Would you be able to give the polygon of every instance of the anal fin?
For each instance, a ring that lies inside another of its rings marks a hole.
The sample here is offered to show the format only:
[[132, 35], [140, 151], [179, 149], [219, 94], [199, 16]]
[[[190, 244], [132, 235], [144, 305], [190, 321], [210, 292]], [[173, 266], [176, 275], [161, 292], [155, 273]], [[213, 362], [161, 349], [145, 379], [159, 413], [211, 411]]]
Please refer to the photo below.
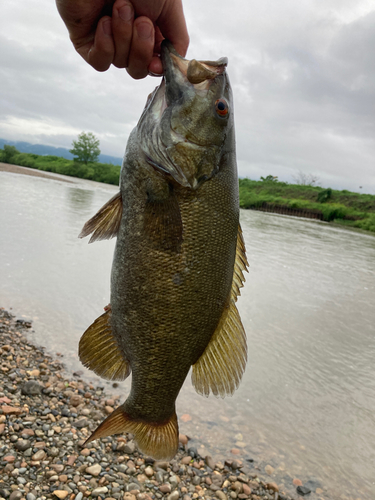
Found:
[[200, 394], [207, 396], [212, 392], [215, 396], [224, 397], [228, 395], [232, 395], [239, 385], [246, 366], [247, 352], [246, 335], [235, 303], [245, 280], [243, 272], [247, 270], [246, 250], [240, 225], [238, 229], [236, 252], [236, 256], [233, 275], [232, 287], [228, 304], [210, 341], [201, 357], [193, 366], [192, 377], [192, 382], [196, 390]]
[[111, 314], [111, 308], [107, 305], [105, 313], [98, 317], [84, 333], [81, 338], [79, 344], [79, 357], [83, 365], [101, 377], [110, 380], [125, 380], [131, 372], [130, 365], [123, 355], [112, 333], [110, 320]]
[[146, 455], [158, 459], [170, 459], [174, 457], [178, 449], [178, 423], [175, 411], [172, 416], [168, 421], [160, 423], [152, 423], [144, 421], [132, 419], [126, 412], [122, 405], [109, 415], [97, 428], [84, 444], [85, 445], [94, 440], [116, 434], [121, 434], [126, 432], [134, 434], [134, 437], [140, 451]]
[[113, 197], [90, 219], [85, 224], [78, 238], [83, 238], [93, 233], [89, 241], [89, 243], [99, 240], [110, 239], [117, 235], [120, 226], [122, 215], [122, 202], [121, 191]]

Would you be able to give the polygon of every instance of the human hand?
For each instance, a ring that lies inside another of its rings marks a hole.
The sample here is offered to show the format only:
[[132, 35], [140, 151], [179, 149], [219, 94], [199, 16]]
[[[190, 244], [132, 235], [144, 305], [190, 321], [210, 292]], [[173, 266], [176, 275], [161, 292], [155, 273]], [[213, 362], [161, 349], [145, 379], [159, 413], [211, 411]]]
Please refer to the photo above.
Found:
[[92, 66], [99, 71], [106, 71], [111, 64], [119, 68], [126, 68], [131, 77], [138, 79], [143, 78], [150, 74], [162, 74], [163, 70], [159, 55], [161, 42], [165, 38], [169, 39], [180, 54], [185, 56], [189, 43], [189, 39], [181, 0], [125, 0], [56, 0], [58, 10], [68, 29], [72, 43], [79, 54]]

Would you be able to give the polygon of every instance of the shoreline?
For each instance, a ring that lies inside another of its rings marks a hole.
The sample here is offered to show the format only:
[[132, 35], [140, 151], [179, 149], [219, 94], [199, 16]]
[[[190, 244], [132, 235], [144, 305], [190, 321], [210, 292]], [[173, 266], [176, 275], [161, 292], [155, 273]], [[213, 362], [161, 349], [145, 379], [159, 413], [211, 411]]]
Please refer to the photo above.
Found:
[[43, 349], [29, 342], [25, 334], [32, 324], [18, 319], [0, 307], [1, 356], [0, 379], [0, 500], [39, 500], [56, 499], [81, 500], [85, 498], [140, 500], [209, 500], [213, 499], [226, 500], [291, 500], [292, 496], [280, 491], [276, 483], [261, 480], [244, 460], [231, 457], [223, 462], [214, 462], [210, 456], [201, 457], [195, 447], [189, 445], [187, 436], [180, 435], [180, 446], [177, 455], [169, 462], [155, 461], [139, 453], [131, 435], [112, 436], [91, 443], [83, 447], [85, 441], [97, 426], [118, 404], [118, 397], [109, 398], [102, 389], [66, 372], [60, 361], [46, 354]]

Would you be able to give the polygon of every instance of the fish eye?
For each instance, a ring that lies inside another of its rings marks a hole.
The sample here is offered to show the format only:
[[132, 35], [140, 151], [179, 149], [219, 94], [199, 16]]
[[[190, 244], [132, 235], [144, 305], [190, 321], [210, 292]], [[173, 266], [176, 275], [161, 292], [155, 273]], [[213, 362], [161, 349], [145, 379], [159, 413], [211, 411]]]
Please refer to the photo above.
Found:
[[215, 101], [215, 108], [216, 112], [219, 116], [224, 117], [228, 114], [229, 110], [229, 107], [227, 102], [226, 99], [222, 98], [219, 99]]

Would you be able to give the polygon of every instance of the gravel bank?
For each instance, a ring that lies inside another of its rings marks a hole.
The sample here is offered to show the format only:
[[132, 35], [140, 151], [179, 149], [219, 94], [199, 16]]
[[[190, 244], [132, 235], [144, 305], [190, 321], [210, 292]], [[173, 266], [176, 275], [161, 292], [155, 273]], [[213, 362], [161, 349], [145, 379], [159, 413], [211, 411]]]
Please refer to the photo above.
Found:
[[113, 411], [120, 401], [106, 397], [101, 389], [67, 374], [60, 363], [44, 353], [43, 349], [36, 347], [28, 342], [24, 333], [32, 325], [22, 320], [17, 320], [4, 309], [0, 309], [0, 352], [1, 356], [0, 377], [0, 499], [21, 500], [34, 500], [55, 499], [80, 500], [84, 498], [139, 500], [192, 500], [197, 499], [214, 500], [290, 500], [291, 497], [280, 491], [276, 484], [263, 482], [240, 460], [229, 459], [223, 463], [215, 463], [211, 457], [200, 457], [196, 449], [189, 446], [187, 436], [180, 435], [180, 450], [172, 462], [157, 462], [138, 453], [131, 435], [106, 438], [83, 447], [83, 443], [104, 417]]
[[74, 183], [74, 182], [64, 178], [66, 176], [60, 176], [59, 174], [49, 173], [44, 172], [39, 170], [21, 166], [10, 164], [0, 162], [0, 171], [3, 171], [13, 173], [21, 174], [50, 179], [56, 180], [56, 179], [64, 181], [70, 183]]

